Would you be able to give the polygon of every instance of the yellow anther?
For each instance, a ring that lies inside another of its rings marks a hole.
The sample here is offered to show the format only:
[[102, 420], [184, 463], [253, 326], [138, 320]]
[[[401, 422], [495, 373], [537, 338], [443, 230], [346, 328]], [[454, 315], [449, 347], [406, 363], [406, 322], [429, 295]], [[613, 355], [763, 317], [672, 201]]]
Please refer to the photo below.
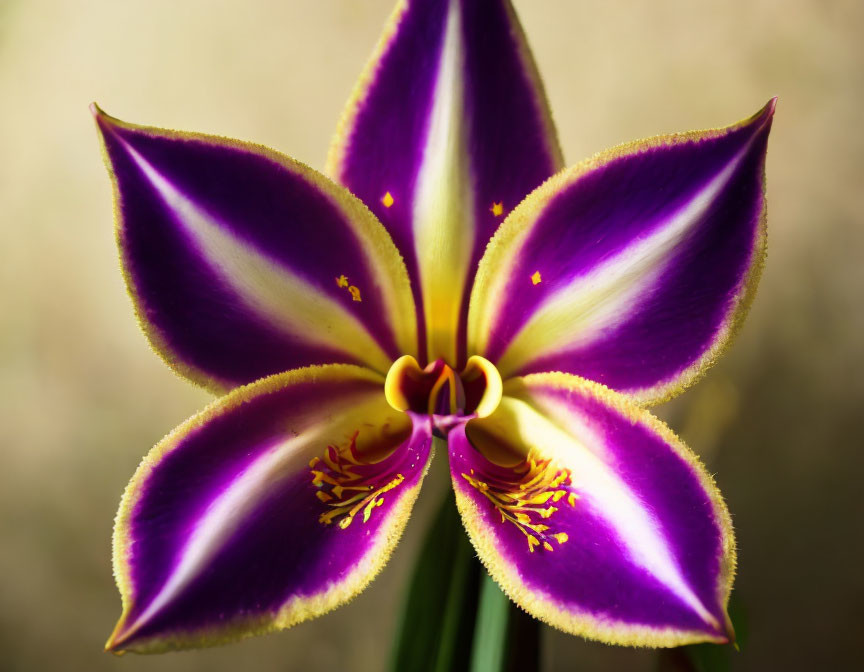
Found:
[[498, 217], [502, 215], [504, 210], [503, 206], [503, 202], [494, 202], [490, 208], [491, 213], [495, 216]]
[[362, 301], [360, 291], [358, 287], [352, 285], [347, 288], [350, 293], [353, 301], [358, 302]]
[[543, 549], [549, 551], [553, 550], [552, 539], [563, 545], [569, 538], [565, 532], [548, 533], [550, 526], [541, 522], [550, 519], [560, 508], [550, 505], [542, 506], [551, 502], [558, 502], [566, 497], [572, 507], [578, 495], [569, 491], [571, 476], [569, 471], [559, 467], [549, 459], [540, 459], [530, 453], [523, 463], [512, 468], [513, 479], [495, 476], [484, 482], [476, 477], [473, 469], [470, 474], [462, 473], [463, 478], [494, 505], [501, 516], [502, 523], [510, 522], [526, 536], [530, 552], [542, 545]]
[[382, 204], [387, 208], [390, 208], [394, 202], [394, 198], [388, 190], [381, 199]]
[[336, 278], [336, 283], [338, 287], [343, 288], [348, 287], [349, 283], [348, 278], [343, 274]]
[[533, 273], [531, 277], [532, 284], [536, 286], [537, 285], [541, 283], [542, 279], [540, 272], [539, 273], [539, 270]]

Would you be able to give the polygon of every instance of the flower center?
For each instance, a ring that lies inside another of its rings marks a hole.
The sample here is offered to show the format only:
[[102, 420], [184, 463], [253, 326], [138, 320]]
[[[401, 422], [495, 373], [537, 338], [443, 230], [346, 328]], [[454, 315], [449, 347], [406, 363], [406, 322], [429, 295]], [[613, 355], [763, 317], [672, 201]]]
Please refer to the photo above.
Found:
[[421, 369], [415, 358], [407, 354], [394, 362], [387, 375], [385, 386], [385, 395], [391, 406], [399, 411], [427, 414], [436, 419], [436, 427], [443, 430], [448, 421], [462, 420], [473, 417], [488, 417], [497, 407], [502, 397], [502, 380], [495, 366], [483, 357], [477, 356], [470, 357], [465, 368], [458, 374], [444, 360], [440, 359]]

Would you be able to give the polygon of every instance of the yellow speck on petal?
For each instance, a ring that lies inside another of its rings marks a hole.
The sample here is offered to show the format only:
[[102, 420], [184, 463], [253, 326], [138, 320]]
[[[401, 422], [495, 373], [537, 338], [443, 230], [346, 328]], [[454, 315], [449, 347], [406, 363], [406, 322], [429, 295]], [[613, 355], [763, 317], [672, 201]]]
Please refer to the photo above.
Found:
[[503, 215], [504, 208], [503, 207], [503, 202], [494, 202], [491, 207], [490, 210], [493, 215], [497, 217]]
[[361, 302], [362, 300], [360, 291], [358, 287], [352, 285], [347, 288], [352, 297], [352, 300], [356, 302]]
[[382, 204], [387, 208], [390, 208], [394, 202], [394, 198], [388, 190], [381, 199]]
[[348, 278], [343, 274], [336, 278], [336, 282], [337, 286], [341, 288], [348, 287], [349, 283]]
[[534, 272], [534, 273], [531, 277], [532, 284], [536, 286], [536, 285], [540, 284], [542, 280], [539, 270]]

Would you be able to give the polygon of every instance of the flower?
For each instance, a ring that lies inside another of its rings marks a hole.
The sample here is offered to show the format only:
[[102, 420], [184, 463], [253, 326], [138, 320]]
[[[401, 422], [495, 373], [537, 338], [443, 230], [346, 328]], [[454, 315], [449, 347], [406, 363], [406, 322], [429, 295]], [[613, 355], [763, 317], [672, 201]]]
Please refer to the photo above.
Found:
[[726, 346], [753, 298], [765, 250], [764, 161], [775, 100], [754, 116], [728, 128], [658, 137], [614, 148], [565, 170], [537, 72], [508, 0], [410, 0], [399, 3], [345, 113], [328, 161], [329, 178], [273, 150], [233, 140], [131, 125], [94, 109], [115, 191], [117, 232], [124, 274], [140, 323], [157, 353], [178, 373], [224, 396], [169, 434], [146, 456], [123, 496], [115, 525], [113, 562], [124, 609], [106, 649], [152, 651], [207, 645], [287, 627], [322, 614], [355, 597], [384, 566], [403, 529], [432, 456], [433, 436], [445, 437], [457, 505], [477, 554], [506, 593], [530, 614], [568, 632], [617, 644], [667, 646], [732, 638], [726, 607], [734, 574], [735, 547], [729, 514], [713, 481], [695, 456], [645, 407], [672, 398], [701, 375]]

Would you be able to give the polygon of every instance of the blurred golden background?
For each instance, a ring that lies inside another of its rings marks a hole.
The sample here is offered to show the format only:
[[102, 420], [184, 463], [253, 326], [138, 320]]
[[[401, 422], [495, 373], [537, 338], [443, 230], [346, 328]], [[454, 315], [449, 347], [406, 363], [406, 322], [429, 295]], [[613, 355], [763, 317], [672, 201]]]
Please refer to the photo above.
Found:
[[[121, 608], [111, 575], [110, 539], [113, 516], [124, 485], [151, 444], [209, 400], [207, 394], [176, 378], [151, 351], [135, 323], [120, 275], [113, 240], [111, 193], [87, 104], [96, 99], [109, 113], [130, 121], [231, 136], [270, 145], [320, 169], [341, 109], [394, 1], [160, 0], [133, 3], [114, 0], [0, 0], [0, 438], [0, 670], [379, 670], [387, 658], [400, 595], [424, 525], [443, 488], [440, 459], [434, 485], [422, 494], [419, 513], [384, 574], [361, 597], [333, 614], [290, 631], [219, 649], [157, 657], [111, 657], [100, 650]], [[664, 132], [723, 125], [748, 116], [774, 94], [781, 96], [768, 156], [769, 262], [751, 316], [735, 345], [705, 381], [661, 411], [714, 472], [734, 516], [740, 549], [735, 598], [745, 613], [749, 636], [733, 670], [847, 669], [859, 663], [864, 620], [862, 456], [864, 293], [864, 135], [861, 128], [864, 76], [864, 4], [853, 0], [748, 0], [609, 2], [514, 0], [543, 75], [566, 157], [571, 163], [612, 144]], [[656, 653], [594, 645], [547, 629], [545, 670], [654, 670]]]

